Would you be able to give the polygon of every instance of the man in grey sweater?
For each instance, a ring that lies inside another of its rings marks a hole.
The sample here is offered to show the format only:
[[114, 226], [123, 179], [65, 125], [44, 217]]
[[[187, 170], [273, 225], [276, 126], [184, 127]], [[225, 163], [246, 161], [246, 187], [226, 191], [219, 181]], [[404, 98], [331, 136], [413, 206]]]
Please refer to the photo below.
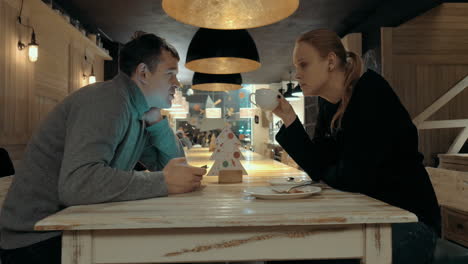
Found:
[[[179, 58], [176, 50], [163, 39], [152, 34], [140, 34], [122, 48], [119, 61], [120, 72], [113, 80], [87, 86], [70, 95], [54, 108], [45, 119], [30, 141], [9, 190], [0, 215], [0, 241], [2, 249], [2, 263], [60, 263], [61, 253], [61, 232], [34, 232], [34, 226], [36, 222], [69, 206], [142, 199], [165, 196], [172, 194], [189, 192], [199, 187], [202, 176], [206, 173], [205, 169], [190, 166], [186, 163], [183, 150], [176, 136], [169, 126], [167, 120], [162, 118], [160, 109], [170, 107], [176, 88], [179, 84], [176, 77]], [[134, 171], [136, 162], [144, 164], [148, 171]]]

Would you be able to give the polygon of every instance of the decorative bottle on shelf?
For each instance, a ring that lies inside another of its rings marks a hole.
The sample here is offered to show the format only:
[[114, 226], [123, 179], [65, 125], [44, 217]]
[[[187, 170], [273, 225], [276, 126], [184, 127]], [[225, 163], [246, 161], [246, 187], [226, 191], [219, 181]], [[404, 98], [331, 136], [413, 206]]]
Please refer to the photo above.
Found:
[[103, 46], [101, 40], [101, 34], [99, 33], [97, 33], [96, 41], [96, 45], [101, 48], [103, 48]]

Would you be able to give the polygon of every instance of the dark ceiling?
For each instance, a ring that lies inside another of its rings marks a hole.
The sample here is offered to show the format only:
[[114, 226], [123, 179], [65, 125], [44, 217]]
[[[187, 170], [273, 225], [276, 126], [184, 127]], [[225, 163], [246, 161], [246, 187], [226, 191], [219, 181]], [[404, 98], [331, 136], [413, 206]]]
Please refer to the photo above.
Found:
[[[351, 32], [363, 32], [377, 30], [382, 26], [395, 26], [437, 5], [440, 1], [434, 0], [301, 0], [298, 10], [291, 16], [286, 19], [274, 24], [249, 30], [257, 46], [262, 65], [259, 70], [249, 73], [242, 74], [244, 83], [271, 83], [288, 79], [288, 72], [292, 65], [292, 52], [295, 40], [301, 33], [318, 28], [328, 28], [333, 29], [341, 36]], [[157, 34], [165, 38], [176, 47], [181, 56], [179, 78], [183, 84], [190, 84], [193, 73], [184, 67], [186, 53], [189, 43], [198, 28], [175, 21], [164, 12], [161, 6], [161, 0], [98, 0], [57, 0], [61, 6], [91, 28], [99, 28], [114, 41], [126, 43], [135, 30], [141, 30]]]

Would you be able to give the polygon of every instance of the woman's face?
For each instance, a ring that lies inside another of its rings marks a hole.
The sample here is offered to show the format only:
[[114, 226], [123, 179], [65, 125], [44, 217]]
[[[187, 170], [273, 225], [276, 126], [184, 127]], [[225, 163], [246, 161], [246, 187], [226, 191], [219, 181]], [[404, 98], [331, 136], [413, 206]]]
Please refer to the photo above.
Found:
[[316, 96], [320, 95], [327, 85], [329, 78], [329, 62], [327, 58], [322, 58], [316, 48], [309, 44], [303, 41], [296, 43], [293, 54], [293, 60], [296, 70], [296, 78], [298, 81], [305, 96]]

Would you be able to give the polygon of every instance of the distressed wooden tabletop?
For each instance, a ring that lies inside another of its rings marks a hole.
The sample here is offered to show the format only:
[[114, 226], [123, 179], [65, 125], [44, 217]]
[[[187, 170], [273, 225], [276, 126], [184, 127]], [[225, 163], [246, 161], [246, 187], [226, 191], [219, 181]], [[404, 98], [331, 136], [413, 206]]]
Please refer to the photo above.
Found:
[[[70, 207], [37, 223], [35, 230], [82, 230], [117, 229], [138, 229], [197, 228], [224, 227], [279, 226], [365, 224], [399, 223], [417, 221], [416, 215], [363, 195], [338, 191], [323, 185], [319, 185], [324, 188], [321, 193], [305, 199], [287, 200], [260, 200], [244, 195], [243, 190], [251, 186], [268, 186], [268, 180], [274, 178], [282, 178], [291, 176], [307, 178], [305, 173], [276, 161], [264, 157], [258, 154], [247, 151], [243, 153], [246, 159], [242, 161], [249, 175], [244, 177], [243, 183], [235, 184], [217, 184], [217, 177], [205, 177], [204, 186], [200, 190], [190, 193], [144, 200]], [[209, 160], [211, 154], [205, 149], [194, 149], [186, 153], [189, 163], [196, 166], [210, 165], [214, 162]]]

